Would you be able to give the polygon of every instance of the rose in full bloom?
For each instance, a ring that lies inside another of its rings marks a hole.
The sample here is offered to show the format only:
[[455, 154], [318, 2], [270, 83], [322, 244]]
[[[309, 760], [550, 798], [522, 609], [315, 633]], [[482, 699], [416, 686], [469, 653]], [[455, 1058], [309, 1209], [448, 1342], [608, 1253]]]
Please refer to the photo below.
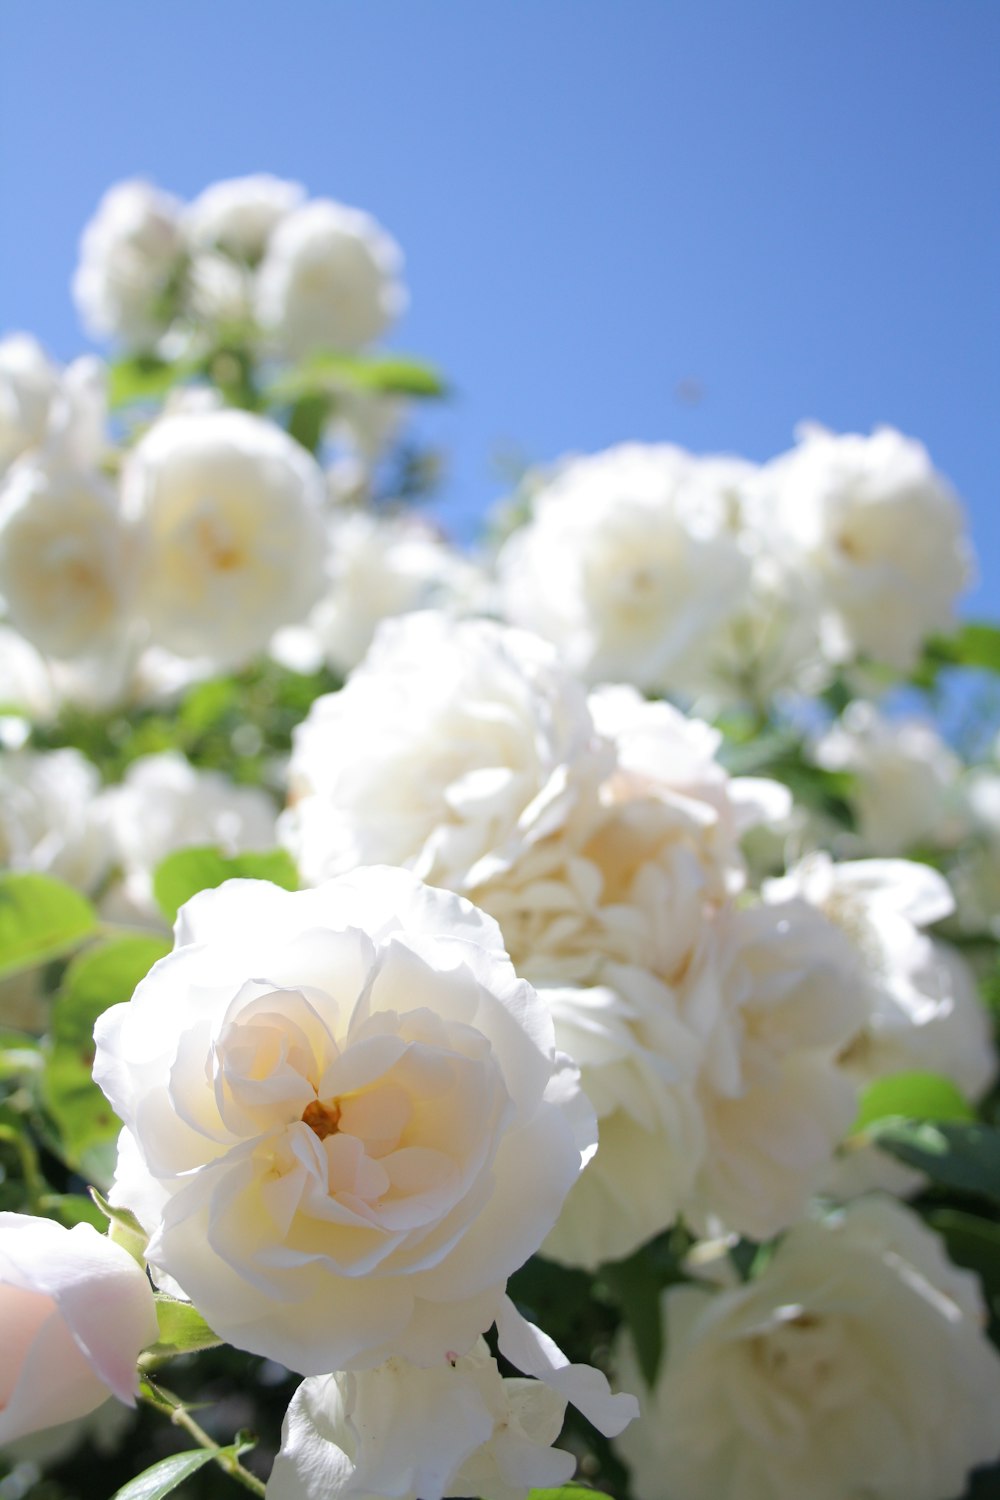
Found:
[[705, 482], [691, 456], [672, 446], [629, 444], [567, 462], [535, 496], [532, 519], [509, 538], [498, 557], [502, 609], [512, 623], [538, 632], [558, 646], [563, 660], [591, 682], [628, 682], [646, 690], [674, 686], [724, 618], [736, 611], [749, 585], [749, 562], [729, 526], [725, 497], [719, 488]]
[[182, 206], [176, 198], [139, 179], [117, 183], [104, 196], [93, 219], [85, 226], [80, 247], [80, 260], [73, 279], [73, 296], [85, 326], [96, 339], [113, 338], [130, 348], [152, 349], [170, 324], [174, 315], [175, 287], [183, 273], [185, 252], [180, 220]]
[[[950, 1264], [937, 1237], [904, 1207], [877, 1197], [860, 1201], [830, 1220], [797, 1224], [779, 1245], [762, 1272], [748, 1283], [721, 1292], [691, 1285], [669, 1288], [663, 1296], [666, 1358], [654, 1388], [643, 1400], [644, 1416], [616, 1442], [631, 1471], [637, 1500], [837, 1500], [863, 1495], [871, 1500], [949, 1500], [964, 1492], [970, 1469], [1000, 1456], [1000, 1359], [983, 1334], [984, 1308], [976, 1277]], [[619, 1373], [624, 1382], [639, 1390], [635, 1353], [626, 1335], [619, 1347]]]
[[443, 615], [419, 613], [383, 623], [369, 655], [341, 692], [317, 699], [295, 734], [290, 769], [292, 809], [281, 819], [281, 835], [310, 883], [370, 862], [403, 864], [430, 882], [463, 892], [511, 866], [522, 851], [560, 827], [606, 768], [609, 750], [596, 733], [581, 686], [560, 668], [555, 652], [538, 638], [485, 621], [456, 622]]
[[303, 202], [306, 193], [301, 185], [269, 174], [254, 174], [246, 176], [214, 182], [184, 209], [183, 228], [190, 245], [197, 250], [219, 249], [251, 265], [259, 261], [265, 250], [270, 236], [280, 222]]
[[534, 1379], [502, 1378], [482, 1338], [468, 1355], [423, 1369], [397, 1357], [370, 1371], [313, 1377], [298, 1387], [285, 1417], [281, 1447], [267, 1486], [268, 1500], [337, 1500], [340, 1496], [379, 1495], [404, 1500], [441, 1500], [446, 1496], [476, 1495], [485, 1500], [522, 1500], [528, 1489], [559, 1486], [572, 1478], [576, 1465], [573, 1455], [551, 1447], [562, 1427], [566, 1398]]
[[368, 213], [327, 199], [313, 199], [284, 218], [272, 234], [258, 274], [256, 294], [257, 316], [262, 327], [270, 332], [282, 353], [294, 359], [320, 349], [355, 351], [377, 339], [406, 307], [406, 292], [401, 280], [403, 257], [397, 244]]
[[0, 1362], [0, 1444], [91, 1413], [112, 1394], [133, 1406], [137, 1389], [136, 1361], [142, 1348], [157, 1339], [157, 1322], [152, 1292], [144, 1272], [125, 1250], [83, 1223], [68, 1230], [51, 1220], [13, 1213], [0, 1213], [0, 1299], [3, 1309], [3, 1358]]
[[115, 895], [115, 910], [147, 917], [157, 915], [153, 891], [153, 875], [158, 864], [173, 850], [200, 845], [216, 845], [227, 855], [272, 849], [276, 841], [274, 804], [259, 788], [238, 785], [220, 772], [195, 768], [179, 752], [171, 751], [138, 758], [130, 765], [121, 785], [107, 789], [101, 800], [101, 812], [115, 862], [122, 868], [122, 885]]
[[0, 590], [10, 622], [41, 652], [59, 658], [98, 656], [117, 647], [123, 634], [133, 597], [138, 531], [124, 520], [115, 493], [101, 474], [52, 459], [31, 456], [23, 459], [10, 470], [0, 490]]
[[971, 575], [971, 555], [961, 503], [946, 480], [934, 469], [923, 445], [885, 426], [869, 436], [835, 434], [817, 426], [805, 426], [796, 449], [767, 465], [760, 473], [758, 503], [775, 535], [777, 548], [790, 546], [797, 552], [801, 569], [810, 575], [823, 604], [822, 635], [825, 654], [835, 663], [863, 655], [904, 671], [913, 665], [924, 639], [952, 627], [954, 602]]
[[129, 515], [142, 522], [149, 534], [140, 586], [143, 611], [156, 642], [181, 656], [207, 657], [219, 665], [236, 665], [264, 647], [276, 628], [303, 619], [320, 594], [323, 579], [322, 474], [312, 457], [275, 424], [245, 411], [206, 411], [164, 417], [155, 424], [130, 456], [123, 478], [123, 504]]
[[855, 814], [860, 851], [880, 857], [900, 855], [922, 845], [953, 846], [961, 837], [969, 819], [962, 804], [961, 761], [931, 724], [917, 719], [885, 717], [874, 705], [857, 699], [848, 706], [841, 718], [816, 741], [812, 753], [816, 763], [826, 770], [851, 772], [853, 780], [848, 799]]
[[112, 1198], [131, 1209], [150, 1233], [149, 1259], [191, 1298], [220, 1336], [307, 1374], [372, 1367], [395, 1355], [433, 1366], [447, 1353], [465, 1354], [498, 1313], [507, 1277], [538, 1248], [597, 1139], [592, 1114], [579, 1090], [577, 1073], [554, 1048], [551, 1017], [530, 986], [516, 977], [495, 924], [464, 900], [427, 887], [406, 871], [375, 867], [309, 891], [285, 892], [264, 882], [232, 881], [194, 897], [179, 912], [174, 951], [152, 969], [129, 1003], [107, 1010], [97, 1023], [94, 1076], [124, 1123]]

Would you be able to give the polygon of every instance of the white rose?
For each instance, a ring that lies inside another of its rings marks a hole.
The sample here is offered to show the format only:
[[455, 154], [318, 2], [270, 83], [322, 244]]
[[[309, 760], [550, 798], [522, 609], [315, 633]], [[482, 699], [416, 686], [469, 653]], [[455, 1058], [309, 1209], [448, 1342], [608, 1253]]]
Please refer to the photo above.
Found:
[[[996, 1055], [991, 1041], [988, 1018], [966, 965], [957, 953], [933, 942], [921, 929], [952, 912], [953, 900], [946, 881], [931, 867], [902, 860], [862, 860], [836, 864], [819, 851], [805, 858], [782, 878], [764, 883], [764, 899], [771, 902], [800, 897], [817, 907], [848, 936], [860, 957], [859, 992], [865, 1005], [865, 1021], [840, 1055], [840, 1066], [863, 1087], [883, 1077], [910, 1071], [928, 1071], [950, 1078], [972, 1100], [984, 1093], [996, 1072]], [[853, 1149], [837, 1161], [824, 1187], [836, 1198], [845, 1198], [876, 1186], [901, 1195], [918, 1189], [924, 1179], [872, 1148]]]
[[315, 199], [286, 216], [272, 234], [257, 277], [257, 313], [261, 327], [272, 332], [283, 354], [296, 358], [322, 349], [355, 351], [376, 340], [406, 307], [406, 293], [401, 281], [402, 255], [394, 240], [365, 212], [325, 199]]
[[841, 719], [816, 741], [812, 751], [817, 764], [826, 770], [851, 772], [856, 780], [849, 799], [856, 815], [858, 839], [864, 851], [883, 857], [902, 854], [923, 844], [952, 845], [961, 837], [965, 822], [960, 793], [961, 762], [931, 724], [914, 719], [887, 719], [869, 702], [851, 702]]
[[695, 1087], [702, 1052], [697, 1037], [683, 1024], [672, 992], [649, 972], [610, 963], [603, 969], [606, 985], [587, 988], [544, 988], [538, 991], [553, 1015], [557, 1046], [568, 1053], [581, 1069], [581, 1084], [598, 1117], [599, 1148], [568, 1195], [556, 1225], [542, 1247], [544, 1255], [569, 1265], [594, 1269], [603, 1262], [620, 1259], [675, 1222], [682, 1203], [689, 1194], [705, 1150], [705, 1131]]
[[111, 851], [98, 804], [100, 777], [96, 768], [78, 751], [68, 748], [49, 752], [13, 751], [0, 757], [0, 863], [13, 869], [50, 874], [85, 892], [95, 889], [110, 862]]
[[726, 909], [701, 928], [698, 947], [675, 991], [682, 1021], [700, 1039], [704, 1052], [697, 1084], [708, 1145], [684, 1212], [696, 1225], [715, 1223], [756, 1240], [766, 1240], [796, 1220], [830, 1168], [836, 1147], [856, 1118], [857, 1089], [838, 1065], [838, 1055], [863, 1024], [865, 1013], [857, 955], [845, 935], [805, 901], [789, 901], [774, 905]]
[[4, 1356], [0, 1371], [0, 1444], [90, 1413], [112, 1394], [133, 1406], [137, 1389], [136, 1361], [142, 1348], [157, 1339], [157, 1323], [152, 1293], [145, 1274], [128, 1253], [84, 1223], [68, 1230], [50, 1220], [6, 1212], [0, 1215], [0, 1288], [4, 1317]]
[[323, 562], [323, 475], [310, 455], [273, 423], [244, 411], [201, 411], [166, 417], [156, 423], [130, 456], [123, 477], [123, 506], [146, 525], [149, 539], [141, 585], [142, 607], [156, 641], [181, 656], [206, 656], [223, 666], [237, 664], [264, 647], [276, 628], [303, 619], [321, 592]]
[[[55, 716], [58, 706], [58, 695], [46, 660], [21, 634], [8, 625], [0, 623], [0, 714], [6, 716], [2, 722], [11, 726], [15, 745], [22, 742], [26, 732], [23, 720], [46, 724]], [[15, 715], [18, 722], [10, 724]], [[5, 736], [2, 743], [8, 744]]]
[[115, 647], [121, 636], [134, 590], [137, 541], [136, 529], [124, 522], [114, 492], [100, 474], [34, 458], [24, 458], [8, 474], [0, 492], [0, 590], [11, 623], [39, 650], [54, 657], [70, 658], [101, 654]]
[[622, 681], [648, 690], [673, 686], [723, 619], [737, 610], [749, 584], [749, 561], [729, 528], [726, 502], [719, 489], [702, 483], [690, 455], [667, 445], [631, 445], [567, 462], [534, 498], [532, 519], [510, 537], [497, 557], [502, 609], [512, 623], [532, 629], [558, 645], [565, 662], [591, 682]]
[[859, 653], [904, 671], [912, 665], [926, 636], [952, 627], [954, 602], [971, 575], [971, 556], [961, 504], [945, 479], [934, 470], [923, 446], [888, 427], [877, 429], [871, 437], [833, 434], [819, 427], [805, 426], [798, 447], [761, 470], [759, 501], [779, 539], [777, 546], [791, 545], [814, 580], [824, 607], [824, 649], [833, 661], [847, 661]]
[[[345, 675], [358, 665], [371, 645], [377, 627], [384, 619], [430, 607], [446, 607], [465, 583], [467, 566], [432, 527], [408, 515], [378, 516], [366, 511], [332, 515], [328, 521], [326, 593], [313, 610], [305, 629], [316, 642], [317, 664], [324, 660], [335, 670]], [[286, 661], [280, 632], [271, 652]]]
[[181, 204], [177, 199], [138, 179], [114, 185], [102, 199], [94, 218], [85, 226], [80, 247], [80, 259], [73, 281], [73, 297], [87, 330], [96, 338], [115, 338], [130, 347], [145, 349], [153, 347], [172, 319], [171, 288], [183, 272], [184, 248], [180, 225]]
[[276, 813], [271, 799], [260, 789], [238, 785], [218, 771], [196, 769], [178, 752], [166, 752], [139, 758], [129, 768], [121, 785], [106, 791], [100, 803], [115, 859], [123, 868], [123, 886], [118, 898], [129, 912], [155, 917], [157, 910], [153, 894], [153, 875], [158, 864], [174, 850], [197, 845], [217, 845], [228, 855], [274, 848]]
[[188, 289], [188, 304], [195, 318], [211, 325], [243, 325], [252, 317], [253, 286], [251, 272], [226, 255], [203, 251], [193, 257], [189, 268]]
[[131, 1208], [150, 1232], [149, 1261], [176, 1280], [222, 1337], [308, 1374], [378, 1365], [394, 1354], [427, 1365], [467, 1351], [498, 1313], [506, 1280], [539, 1246], [595, 1142], [594, 1120], [567, 1059], [555, 1054], [551, 1017], [532, 989], [514, 975], [495, 924], [464, 900], [424, 886], [406, 871], [374, 867], [311, 891], [285, 892], [264, 882], [233, 881], [195, 897], [179, 913], [174, 951], [153, 968], [129, 1004], [112, 1007], [97, 1022], [94, 1076], [124, 1122], [113, 1198]]
[[404, 864], [432, 883], [464, 890], [510, 867], [520, 853], [560, 827], [607, 766], [607, 749], [596, 736], [581, 687], [561, 669], [551, 648], [533, 637], [484, 621], [455, 622], [442, 615], [420, 613], [383, 623], [368, 657], [341, 692], [317, 699], [295, 734], [290, 769], [292, 808], [281, 819], [280, 833], [310, 883], [366, 863]]
[[0, 474], [21, 454], [41, 444], [47, 431], [51, 403], [58, 386], [59, 372], [35, 338], [27, 334], [11, 334], [0, 341]]
[[269, 237], [280, 222], [303, 202], [306, 192], [300, 184], [280, 179], [269, 174], [254, 174], [213, 183], [187, 206], [183, 214], [183, 227], [190, 244], [199, 250], [218, 248], [251, 264], [256, 263], [264, 253]]
[[268, 1500], [335, 1500], [349, 1496], [390, 1496], [400, 1500], [441, 1500], [445, 1496], [478, 1495], [484, 1500], [521, 1500], [529, 1488], [558, 1486], [571, 1479], [576, 1467], [574, 1456], [551, 1447], [562, 1427], [566, 1399], [535, 1380], [503, 1379], [482, 1338], [469, 1355], [424, 1369], [395, 1358], [371, 1371], [314, 1377], [302, 1383], [293, 1397], [283, 1424], [281, 1448], [267, 1485]]
[[[641, 1500], [832, 1500], [864, 1495], [872, 1500], [948, 1500], [964, 1491], [969, 1470], [1000, 1455], [1000, 1359], [981, 1331], [984, 1312], [976, 1278], [948, 1263], [940, 1242], [915, 1216], [897, 1204], [876, 1198], [859, 1202], [828, 1222], [797, 1224], [780, 1243], [761, 1274], [747, 1284], [724, 1292], [689, 1286], [669, 1288], [663, 1296], [667, 1356], [653, 1391], [643, 1396], [643, 1417], [616, 1444], [632, 1471], [633, 1493]], [[626, 1384], [636, 1383], [635, 1355], [626, 1336], [619, 1347], [619, 1372]]]

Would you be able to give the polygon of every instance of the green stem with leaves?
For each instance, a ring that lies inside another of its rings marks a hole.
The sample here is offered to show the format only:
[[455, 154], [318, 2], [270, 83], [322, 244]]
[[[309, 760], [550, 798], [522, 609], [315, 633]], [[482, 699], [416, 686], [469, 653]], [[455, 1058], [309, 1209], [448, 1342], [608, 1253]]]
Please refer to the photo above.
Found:
[[212, 1453], [214, 1460], [224, 1472], [261, 1500], [266, 1495], [266, 1485], [242, 1466], [237, 1455], [215, 1442], [193, 1417], [181, 1399], [161, 1386], [154, 1384], [147, 1375], [141, 1382], [139, 1395], [141, 1400], [153, 1409], [167, 1415], [174, 1424], [180, 1427], [202, 1448]]

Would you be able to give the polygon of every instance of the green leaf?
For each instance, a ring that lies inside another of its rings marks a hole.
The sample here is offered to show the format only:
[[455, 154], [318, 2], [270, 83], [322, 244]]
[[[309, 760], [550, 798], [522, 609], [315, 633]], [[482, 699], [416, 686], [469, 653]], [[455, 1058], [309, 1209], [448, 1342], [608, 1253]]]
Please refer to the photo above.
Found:
[[172, 1455], [156, 1463], [130, 1481], [115, 1493], [113, 1500], [160, 1500], [215, 1457], [214, 1449], [196, 1449]]
[[288, 421], [288, 433], [313, 455], [318, 454], [326, 427], [330, 419], [333, 407], [333, 398], [328, 393], [314, 393], [301, 394], [293, 404]]
[[153, 963], [169, 950], [169, 943], [161, 938], [136, 935], [108, 941], [85, 952], [69, 965], [52, 1011], [50, 1044], [42, 1076], [42, 1097], [60, 1136], [65, 1161], [95, 1181], [108, 1182], [114, 1167], [114, 1147], [121, 1125], [91, 1076], [94, 1056], [93, 1030], [97, 1018], [112, 1005], [128, 1000]]
[[957, 1086], [951, 1079], [931, 1072], [911, 1071], [876, 1079], [863, 1092], [852, 1134], [860, 1133], [878, 1122], [892, 1117], [928, 1121], [974, 1121], [974, 1112]]
[[957, 665], [1000, 673], [1000, 627], [986, 622], [968, 622], [954, 636], [934, 639], [928, 646], [927, 655], [934, 664]]
[[439, 398], [447, 394], [447, 385], [441, 373], [434, 366], [405, 355], [366, 357], [327, 352], [315, 354], [279, 376], [266, 392], [267, 399], [274, 405], [293, 403], [304, 397], [323, 395], [335, 397], [346, 389], [423, 398]]
[[0, 977], [27, 968], [36, 967], [71, 951], [94, 932], [98, 923], [97, 914], [89, 901], [69, 885], [44, 874], [8, 872], [0, 875]]
[[605, 1492], [596, 1490], [577, 1483], [571, 1483], [562, 1487], [551, 1489], [533, 1489], [528, 1492], [528, 1500], [612, 1500]]
[[108, 368], [108, 404], [113, 411], [135, 403], [159, 401], [175, 385], [189, 378], [195, 373], [196, 367], [188, 362], [169, 362], [153, 355], [138, 355], [113, 362]]
[[145, 1350], [141, 1358], [143, 1366], [147, 1367], [181, 1354], [194, 1352], [218, 1346], [222, 1342], [192, 1305], [157, 1293], [155, 1297], [159, 1334], [158, 1341]]
[[653, 1388], [661, 1359], [663, 1344], [660, 1305], [661, 1283], [653, 1264], [645, 1252], [641, 1250], [626, 1260], [605, 1264], [601, 1269], [601, 1278], [617, 1301], [632, 1336], [641, 1372], [648, 1387]]
[[0, 1030], [0, 1079], [16, 1078], [21, 1075], [37, 1071], [42, 1063], [40, 1044], [38, 1040], [29, 1034], [11, 1029]]
[[233, 878], [250, 878], [267, 880], [288, 890], [296, 890], [298, 886], [298, 872], [290, 855], [284, 849], [227, 856], [213, 845], [175, 851], [157, 866], [153, 879], [154, 892], [157, 902], [167, 921], [173, 923], [180, 907], [192, 896], [203, 890], [216, 887]]
[[879, 1147], [905, 1163], [922, 1171], [937, 1184], [1000, 1202], [1000, 1130], [981, 1124], [915, 1123], [898, 1120], [889, 1120], [871, 1130], [872, 1139]]

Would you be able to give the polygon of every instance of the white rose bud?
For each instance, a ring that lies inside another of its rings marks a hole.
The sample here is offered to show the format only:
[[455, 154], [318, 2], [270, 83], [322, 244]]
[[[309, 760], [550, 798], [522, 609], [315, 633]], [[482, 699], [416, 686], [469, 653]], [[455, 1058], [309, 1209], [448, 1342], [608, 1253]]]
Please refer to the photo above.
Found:
[[318, 350], [356, 351], [378, 338], [406, 307], [406, 293], [401, 281], [402, 255], [396, 243], [367, 213], [326, 199], [315, 199], [290, 214], [275, 228], [257, 277], [257, 315], [262, 328], [271, 332], [282, 353], [294, 359]]
[[[940, 1242], [912, 1213], [887, 1199], [861, 1200], [829, 1221], [797, 1224], [780, 1243], [762, 1273], [746, 1284], [722, 1292], [691, 1286], [669, 1288], [663, 1296], [666, 1358], [653, 1391], [643, 1396], [643, 1416], [616, 1444], [632, 1471], [632, 1493], [640, 1500], [836, 1500], [863, 1495], [871, 1500], [949, 1500], [965, 1491], [969, 1470], [1000, 1455], [1000, 1358], [983, 1333], [984, 1308], [975, 1276], [949, 1263]], [[619, 1344], [618, 1372], [624, 1382], [644, 1391], [628, 1336]]]
[[160, 419], [133, 452], [123, 474], [123, 504], [128, 514], [144, 522], [149, 539], [140, 587], [142, 607], [155, 641], [181, 656], [207, 657], [223, 666], [239, 664], [264, 647], [276, 628], [302, 619], [315, 602], [323, 585], [323, 474], [309, 454], [275, 424], [246, 412], [228, 410], [185, 413]]
[[0, 1368], [0, 1444], [85, 1415], [102, 1405], [111, 1393], [133, 1406], [137, 1389], [136, 1361], [142, 1348], [157, 1339], [157, 1323], [152, 1292], [144, 1272], [126, 1251], [84, 1223], [68, 1230], [51, 1220], [4, 1212], [0, 1216], [0, 1298], [3, 1308], [4, 1353]]
[[555, 1052], [550, 1015], [531, 987], [516, 977], [495, 924], [460, 898], [424, 886], [406, 871], [375, 867], [312, 890], [291, 893], [259, 881], [232, 881], [194, 897], [179, 912], [174, 951], [153, 968], [128, 1004], [112, 1007], [97, 1021], [94, 1076], [125, 1123], [112, 1197], [133, 1210], [150, 1234], [149, 1261], [174, 1279], [223, 1338], [307, 1374], [375, 1366], [395, 1354], [428, 1366], [466, 1352], [497, 1315], [507, 1277], [538, 1248], [596, 1141], [596, 1126], [569, 1061]]
[[74, 300], [87, 329], [96, 339], [113, 338], [132, 348], [147, 349], [154, 346], [171, 322], [170, 288], [183, 269], [184, 249], [180, 226], [181, 202], [141, 180], [129, 180], [113, 186], [102, 199], [94, 218], [85, 226], [80, 247], [80, 259], [73, 281]]

